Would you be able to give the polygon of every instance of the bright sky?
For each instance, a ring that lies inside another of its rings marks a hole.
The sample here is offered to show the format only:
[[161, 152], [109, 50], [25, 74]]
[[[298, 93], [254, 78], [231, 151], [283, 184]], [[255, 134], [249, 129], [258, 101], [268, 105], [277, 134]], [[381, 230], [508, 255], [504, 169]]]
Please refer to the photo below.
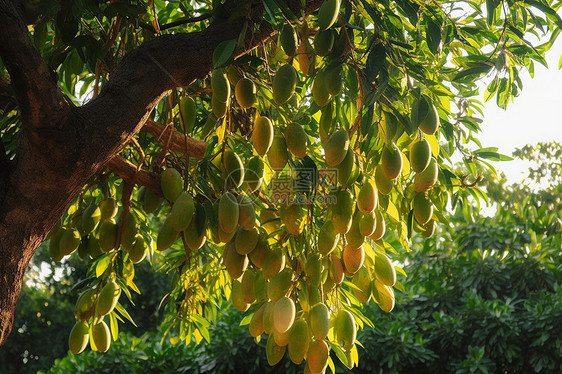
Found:
[[[562, 142], [562, 70], [558, 70], [559, 59], [562, 54], [562, 38], [559, 37], [552, 49], [547, 54], [548, 69], [538, 63], [535, 63], [535, 75], [532, 79], [524, 69], [520, 73], [523, 84], [523, 89], [519, 96], [508, 104], [507, 111], [498, 107], [494, 98], [485, 104], [482, 132], [479, 137], [483, 147], [495, 146], [499, 148], [498, 152], [510, 156], [515, 148], [520, 148], [527, 144], [535, 144], [541, 141], [555, 141]], [[527, 164], [518, 160], [507, 162], [499, 162], [493, 163], [496, 170], [504, 172], [512, 183], [520, 182], [527, 174]]]

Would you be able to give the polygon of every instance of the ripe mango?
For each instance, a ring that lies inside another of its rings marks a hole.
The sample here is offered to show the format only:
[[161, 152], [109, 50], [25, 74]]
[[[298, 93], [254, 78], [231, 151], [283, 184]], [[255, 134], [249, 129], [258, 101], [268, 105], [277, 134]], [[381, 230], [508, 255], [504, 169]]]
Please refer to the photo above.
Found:
[[94, 204], [90, 204], [84, 211], [81, 218], [82, 224], [82, 231], [84, 234], [88, 234], [94, 230], [98, 225], [101, 219], [101, 212], [98, 206]]
[[261, 225], [266, 231], [269, 234], [280, 228], [281, 224], [279, 216], [275, 211], [271, 210], [263, 209], [260, 213], [260, 219]]
[[218, 218], [219, 226], [225, 233], [229, 234], [234, 232], [238, 224], [239, 218], [239, 208], [237, 199], [232, 192], [226, 192], [221, 198], [219, 203]]
[[285, 256], [280, 249], [276, 249], [268, 252], [267, 256], [266, 256], [262, 270], [263, 270], [263, 277], [268, 280], [272, 278], [283, 269], [285, 268]]
[[274, 77], [272, 82], [273, 96], [274, 100], [277, 105], [281, 105], [287, 102], [295, 92], [296, 87], [298, 79], [297, 72], [291, 64], [285, 64], [279, 68]]
[[174, 168], [167, 168], [162, 172], [161, 177], [161, 186], [162, 192], [164, 196], [168, 201], [173, 202], [176, 200], [183, 190], [183, 179], [178, 171]]
[[157, 251], [164, 251], [170, 247], [171, 247], [178, 237], [178, 233], [173, 228], [170, 220], [167, 218], [160, 228], [157, 237]]
[[109, 349], [111, 342], [109, 329], [106, 323], [103, 320], [98, 323], [93, 325], [91, 328], [91, 338], [93, 343], [97, 350], [101, 352], [105, 352]]
[[256, 246], [253, 251], [249, 252], [249, 258], [252, 263], [258, 268], [263, 268], [265, 261], [269, 251], [267, 240], [265, 233], [261, 233], [259, 237]]
[[346, 156], [349, 146], [349, 137], [346, 131], [341, 129], [336, 131], [328, 138], [324, 144], [324, 150], [326, 161], [330, 166], [336, 166], [342, 162]]
[[413, 204], [413, 213], [416, 220], [420, 225], [426, 224], [431, 218], [433, 214], [433, 206], [431, 202], [425, 195], [425, 193], [419, 193], [414, 197]]
[[106, 284], [101, 290], [98, 298], [96, 304], [96, 314], [100, 316], [104, 316], [110, 313], [115, 307], [121, 294], [121, 289], [117, 283], [113, 280], [109, 280]]
[[281, 333], [280, 332], [273, 330], [273, 335], [275, 342], [278, 346], [285, 347], [288, 345], [289, 339], [289, 334], [290, 330], [285, 331], [287, 332]]
[[268, 336], [266, 347], [266, 357], [269, 365], [272, 366], [276, 365], [283, 357], [285, 355], [286, 347], [277, 345], [274, 339], [273, 333]]
[[438, 176], [438, 166], [436, 160], [432, 157], [430, 162], [426, 169], [421, 172], [416, 174], [414, 178], [414, 190], [419, 193], [424, 192], [428, 190], [433, 187], [437, 180]]
[[375, 278], [383, 284], [389, 286], [394, 286], [396, 279], [396, 274], [394, 266], [388, 256], [379, 252], [375, 252]]
[[310, 255], [307, 260], [305, 266], [305, 272], [309, 279], [311, 284], [316, 287], [320, 286], [322, 275], [322, 265], [319, 253], [315, 253]]
[[289, 332], [288, 349], [290, 358], [296, 365], [300, 364], [303, 360], [308, 350], [309, 342], [309, 338], [308, 327], [306, 320], [302, 319], [299, 319], [294, 322], [293, 326]]
[[191, 251], [197, 250], [203, 246], [207, 240], [205, 227], [206, 228], [207, 219], [206, 212], [203, 206], [199, 204], [196, 204], [194, 214], [189, 225], [184, 232], [184, 238], [185, 242]]
[[[220, 70], [217, 69], [212, 72], [211, 79], [211, 85], [213, 93], [213, 97], [215, 97], [217, 101], [228, 104], [230, 96], [230, 85], [226, 75]], [[223, 117], [217, 115], [217, 118]]]
[[[297, 56], [300, 69], [304, 74], [309, 76], [312, 75], [315, 69], [315, 55], [314, 50], [312, 46], [308, 40], [308, 38], [305, 32], [301, 38], [301, 42], [298, 48], [297, 52]], [[304, 22], [302, 27], [306, 27]]]
[[262, 160], [259, 156], [253, 156], [248, 162], [245, 169], [243, 187], [244, 191], [248, 194], [252, 194], [259, 189], [263, 181], [265, 174], [265, 168], [264, 164]]
[[374, 211], [370, 213], [365, 213], [361, 214], [359, 222], [359, 228], [361, 235], [366, 236], [371, 236], [375, 232], [376, 226], [376, 216]]
[[109, 252], [113, 250], [116, 246], [117, 236], [117, 224], [112, 220], [107, 221], [103, 221], [100, 226], [99, 233], [99, 244], [101, 249], [105, 252]]
[[326, 369], [328, 364], [329, 352], [329, 348], [327, 344], [324, 340], [313, 340], [309, 345], [309, 349], [307, 355], [307, 365], [311, 373], [312, 374], [319, 374], [324, 373]]
[[429, 142], [425, 138], [421, 138], [418, 140], [414, 141], [410, 148], [410, 157], [409, 157], [411, 169], [416, 173], [421, 172], [426, 169], [430, 162], [431, 158], [431, 150]]
[[267, 153], [267, 157], [270, 165], [273, 169], [279, 171], [284, 168], [288, 161], [288, 154], [284, 136], [277, 135], [273, 137], [273, 141], [269, 150]]
[[331, 255], [330, 256], [330, 268], [329, 273], [331, 280], [335, 283], [333, 284], [338, 285], [342, 283], [344, 278], [344, 265], [342, 261], [338, 257], [333, 254]]
[[186, 134], [190, 134], [194, 127], [196, 120], [196, 105], [194, 99], [188, 96], [185, 96], [181, 98], [179, 105], [180, 116], [180, 120], [182, 124], [182, 128], [183, 128]]
[[389, 313], [393, 310], [395, 303], [395, 296], [392, 287], [382, 284], [378, 279], [374, 279], [372, 287], [372, 294], [373, 298], [377, 303], [381, 310], [385, 311], [385, 312]]
[[287, 125], [285, 132], [285, 140], [287, 147], [292, 154], [297, 158], [301, 159], [305, 157], [307, 152], [307, 147], [308, 139], [307, 135], [302, 126], [294, 122], [292, 122]]
[[387, 195], [392, 191], [393, 185], [393, 181], [388, 179], [385, 173], [381, 164], [380, 164], [376, 166], [375, 175], [375, 180], [377, 191], [385, 195]]
[[89, 328], [87, 322], [83, 321], [77, 321], [73, 327], [70, 333], [69, 338], [69, 343], [68, 341], [70, 351], [74, 354], [78, 354], [82, 352], [86, 347], [88, 343], [89, 339]]
[[242, 298], [244, 302], [249, 304], [253, 303], [256, 299], [255, 287], [256, 271], [249, 267], [244, 273], [242, 277], [241, 284]]
[[95, 304], [97, 297], [97, 293], [95, 289], [90, 289], [83, 292], [79, 297], [75, 306], [75, 317], [80, 320], [85, 321], [94, 315], [95, 308]]
[[332, 221], [325, 221], [321, 227], [318, 236], [318, 249], [319, 253], [323, 255], [327, 255], [331, 253], [335, 248], [339, 239], [339, 233], [335, 229], [333, 225]]
[[337, 173], [338, 183], [345, 187], [349, 185], [352, 181], [351, 178], [355, 165], [355, 156], [352, 148], [348, 147], [347, 153], [341, 163], [336, 166], [338, 174]]
[[239, 228], [235, 237], [235, 246], [236, 250], [239, 254], [244, 255], [248, 254], [253, 251], [257, 244], [259, 236], [259, 232], [257, 228], [254, 228], [248, 231]]
[[238, 195], [239, 215], [239, 224], [244, 230], [249, 231], [256, 227], [256, 216], [254, 207], [252, 201], [248, 197], [243, 195]]
[[274, 330], [274, 318], [273, 313], [274, 315], [275, 302], [271, 301], [267, 301], [265, 305], [263, 317], [263, 322], [264, 332], [267, 334], [272, 334]]
[[135, 215], [129, 211], [125, 217], [124, 220], [121, 233], [121, 244], [124, 250], [128, 252], [132, 249], [135, 241], [135, 237], [138, 231], [138, 226]]
[[249, 304], [245, 302], [243, 298], [242, 291], [241, 282], [233, 278], [232, 282], [231, 301], [234, 307], [238, 310], [242, 312], [244, 312], [249, 308]]
[[357, 207], [361, 212], [366, 213], [372, 213], [377, 206], [378, 202], [378, 194], [375, 185], [368, 179], [363, 185], [360, 190], [357, 196]]
[[63, 256], [68, 255], [72, 253], [77, 249], [80, 244], [81, 238], [80, 232], [73, 228], [69, 228], [65, 229], [61, 229], [62, 233], [60, 237], [59, 244], [59, 251]]
[[103, 221], [109, 220], [113, 218], [117, 213], [117, 203], [115, 199], [111, 198], [105, 198], [99, 203], [100, 215], [100, 219]]
[[327, 88], [326, 83], [326, 79], [324, 75], [324, 71], [319, 70], [316, 74], [312, 84], [311, 90], [313, 98], [315, 102], [319, 107], [323, 107], [330, 102], [330, 94]]
[[355, 249], [360, 247], [364, 243], [365, 237], [361, 234], [359, 225], [360, 221], [361, 215], [360, 213], [356, 213], [352, 221], [352, 224], [349, 231], [345, 235], [346, 240], [348, 246]]
[[390, 180], [396, 179], [400, 174], [402, 170], [402, 158], [401, 153], [394, 143], [390, 146], [383, 147], [381, 161], [382, 168], [386, 177]]
[[330, 327], [330, 313], [328, 307], [323, 303], [317, 303], [311, 308], [310, 313], [310, 323], [311, 333], [316, 340], [322, 340], [326, 338], [328, 334]]
[[350, 350], [353, 346], [355, 342], [357, 330], [356, 325], [355, 319], [349, 311], [345, 310], [340, 310], [337, 315], [335, 325], [335, 332], [337, 340], [342, 346], [346, 350]]
[[284, 296], [275, 302], [274, 313], [273, 311], [274, 325], [274, 330], [277, 332], [283, 333], [289, 330], [293, 324], [295, 319], [296, 312], [296, 308], [293, 300], [286, 296]]
[[244, 168], [242, 162], [240, 158], [233, 150], [228, 149], [224, 151], [223, 156], [224, 175], [225, 185], [228, 188], [237, 188], [241, 186], [244, 179]]
[[264, 303], [254, 314], [250, 320], [249, 329], [251, 336], [255, 337], [259, 336], [264, 332], [263, 317], [265, 308], [267, 304], [268, 303]]
[[298, 44], [298, 39], [297, 34], [294, 28], [290, 23], [286, 23], [281, 30], [279, 37], [279, 43], [281, 47], [287, 56], [292, 57], [296, 55]]
[[329, 29], [324, 31], [320, 31], [316, 34], [313, 42], [314, 46], [315, 53], [319, 56], [325, 56], [329, 55], [332, 50], [334, 43], [335, 39], [334, 35], [333, 30]]
[[341, 0], [327, 0], [322, 3], [318, 12], [318, 26], [320, 31], [326, 30], [332, 26], [336, 21], [339, 14]]
[[335, 230], [341, 234], [346, 234], [351, 227], [353, 215], [353, 210], [354, 204], [353, 197], [347, 189], [342, 191], [337, 191], [335, 194], [336, 203], [332, 205], [332, 222]]
[[257, 88], [251, 80], [247, 78], [242, 78], [236, 83], [235, 90], [235, 97], [240, 107], [245, 108], [249, 108], [255, 105], [257, 102], [256, 93], [257, 95]]
[[248, 264], [248, 259], [246, 255], [241, 255], [236, 252], [233, 242], [228, 242], [225, 246], [223, 250], [223, 262], [228, 272], [232, 279], [237, 279], [246, 271]]
[[306, 222], [307, 208], [305, 204], [301, 202], [301, 196], [297, 195], [294, 199], [290, 197], [288, 202], [281, 204], [280, 211], [280, 215], [281, 221], [286, 227], [288, 232], [292, 235], [299, 235], [302, 231]]
[[342, 259], [346, 270], [351, 274], [355, 274], [359, 269], [363, 265], [365, 257], [365, 252], [363, 247], [355, 248], [350, 247], [352, 246], [346, 245], [342, 253]]
[[352, 291], [360, 302], [364, 303], [368, 302], [371, 296], [371, 277], [368, 270], [365, 266], [363, 266], [353, 275], [352, 282], [359, 289], [353, 289]]
[[384, 235], [386, 229], [385, 224], [385, 222], [381, 212], [377, 210], [375, 215], [376, 215], [375, 223], [376, 223], [375, 229], [373, 233], [369, 236], [372, 240], [376, 241], [381, 239]]
[[272, 301], [276, 301], [286, 295], [293, 283], [292, 280], [292, 269], [286, 268], [280, 272], [273, 277], [267, 285], [267, 294], [268, 298]]
[[139, 234], [135, 235], [135, 240], [133, 246], [129, 252], [129, 257], [134, 264], [140, 263], [146, 256], [148, 251], [148, 248], [146, 243], [143, 237]]

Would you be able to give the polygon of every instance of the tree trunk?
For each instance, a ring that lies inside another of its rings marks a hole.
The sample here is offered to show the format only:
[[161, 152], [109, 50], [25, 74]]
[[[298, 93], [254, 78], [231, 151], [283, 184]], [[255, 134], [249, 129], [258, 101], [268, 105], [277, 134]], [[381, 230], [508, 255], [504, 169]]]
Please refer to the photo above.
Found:
[[[275, 33], [263, 19], [262, 1], [251, 0], [246, 2], [247, 11], [245, 16], [234, 20], [217, 18], [205, 31], [199, 33], [163, 35], [130, 52], [123, 60], [97, 98], [81, 107], [74, 107], [58, 88], [48, 68], [30, 41], [21, 6], [17, 1], [0, 0], [0, 35], [11, 35], [0, 39], [0, 56], [10, 75], [11, 90], [2, 79], [1, 98], [6, 105], [17, 101], [22, 120], [15, 160], [7, 160], [0, 141], [0, 346], [4, 344], [11, 330], [16, 306], [26, 268], [35, 251], [87, 181], [114, 157], [142, 127], [152, 110], [167, 91], [175, 87], [188, 85], [196, 80], [205, 78], [212, 69], [212, 51], [221, 41], [237, 38], [245, 22], [249, 23], [248, 31], [253, 29], [252, 25], [260, 25], [256, 34], [247, 35], [245, 45], [235, 52], [235, 57], [245, 54]], [[304, 10], [300, 0], [288, 0], [287, 4], [295, 14], [309, 13], [318, 8], [322, 0], [306, 1]], [[222, 14], [230, 14], [241, 2], [229, 1], [224, 6], [227, 10]]]

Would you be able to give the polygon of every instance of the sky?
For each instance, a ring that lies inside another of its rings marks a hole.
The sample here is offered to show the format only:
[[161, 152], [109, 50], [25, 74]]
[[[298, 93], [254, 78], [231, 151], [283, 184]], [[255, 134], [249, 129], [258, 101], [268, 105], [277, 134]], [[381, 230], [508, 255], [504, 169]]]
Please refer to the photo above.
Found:
[[[481, 141], [483, 147], [499, 147], [498, 152], [502, 154], [511, 155], [515, 148], [520, 148], [527, 144], [535, 144], [542, 141], [555, 141], [562, 142], [562, 70], [558, 69], [559, 60], [562, 53], [562, 39], [560, 36], [547, 55], [548, 69], [540, 64], [535, 62], [535, 77], [531, 78], [525, 68], [519, 72], [523, 83], [523, 89], [519, 96], [508, 104], [507, 111], [498, 107], [494, 98], [485, 104], [484, 115], [484, 121], [481, 126], [482, 132], [478, 137]], [[518, 183], [527, 175], [528, 163], [518, 160], [513, 161], [497, 162], [493, 164], [496, 170], [504, 172], [511, 183]]]

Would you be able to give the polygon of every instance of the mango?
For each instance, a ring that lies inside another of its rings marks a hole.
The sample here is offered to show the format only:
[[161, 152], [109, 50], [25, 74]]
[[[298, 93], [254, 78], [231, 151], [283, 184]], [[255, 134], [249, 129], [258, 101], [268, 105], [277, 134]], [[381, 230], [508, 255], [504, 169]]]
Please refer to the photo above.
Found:
[[239, 219], [238, 223], [243, 230], [249, 231], [256, 227], [256, 216], [254, 207], [252, 201], [248, 197], [243, 195], [238, 195], [239, 215]]
[[370, 213], [365, 213], [361, 214], [359, 222], [359, 230], [362, 236], [370, 236], [374, 234], [376, 227], [376, 216], [374, 211]]
[[251, 194], [258, 190], [262, 184], [265, 173], [265, 166], [262, 160], [259, 156], [253, 156], [248, 162], [245, 168], [244, 179], [243, 186], [242, 187], [247, 194]]
[[396, 282], [396, 274], [394, 266], [388, 256], [379, 252], [375, 252], [375, 267], [374, 265], [376, 279], [386, 286], [393, 286]]
[[263, 277], [263, 272], [259, 271], [254, 272], [256, 273], [254, 280], [254, 290], [255, 296], [257, 301], [263, 301], [268, 299], [267, 294], [267, 287], [268, 283], [267, 282]]
[[243, 182], [244, 178], [244, 168], [242, 162], [240, 158], [233, 150], [228, 149], [223, 152], [224, 179], [225, 181], [225, 186], [228, 188], [237, 188], [241, 186]]
[[157, 251], [164, 251], [170, 247], [171, 247], [178, 237], [178, 233], [173, 228], [170, 220], [167, 218], [160, 228], [158, 232], [157, 239]]
[[329, 348], [327, 344], [324, 340], [313, 340], [309, 345], [309, 349], [307, 355], [307, 365], [311, 373], [312, 374], [320, 374], [325, 372], [328, 364], [329, 352]]
[[381, 212], [377, 210], [376, 213], [376, 217], [375, 222], [376, 224], [374, 232], [369, 236], [372, 240], [376, 241], [381, 239], [384, 235], [386, 229], [385, 224], [385, 222]]
[[284, 136], [275, 135], [273, 141], [269, 150], [267, 153], [267, 157], [270, 165], [274, 170], [279, 171], [284, 168], [288, 161], [288, 153], [286, 144]]
[[295, 92], [296, 87], [298, 79], [297, 72], [291, 64], [285, 64], [280, 67], [276, 73], [273, 79], [272, 85], [273, 93], [273, 99], [277, 105], [281, 105], [287, 102]]
[[265, 305], [263, 316], [263, 322], [264, 332], [267, 334], [272, 334], [274, 330], [274, 318], [273, 313], [274, 315], [275, 302], [271, 301], [267, 301]]
[[236, 83], [235, 90], [235, 97], [240, 107], [245, 108], [249, 108], [255, 105], [257, 102], [256, 93], [257, 95], [257, 88], [255, 84], [251, 80], [247, 78], [242, 78]]
[[235, 65], [230, 65], [226, 67], [226, 75], [229, 82], [232, 86], [236, 86], [239, 80], [243, 78], [241, 74]]
[[248, 264], [248, 259], [246, 255], [241, 255], [236, 252], [233, 242], [228, 242], [225, 246], [223, 250], [223, 262], [228, 272], [232, 279], [238, 279], [246, 271]]
[[354, 166], [355, 168], [355, 155], [353, 149], [349, 147], [343, 161], [336, 166], [337, 170], [337, 176], [339, 184], [345, 187], [349, 185], [352, 181], [351, 182]]
[[436, 107], [431, 103], [424, 96], [414, 102], [411, 111], [411, 119], [413, 124], [426, 134], [433, 135], [437, 130], [439, 126], [439, 116]]
[[330, 99], [330, 94], [327, 88], [326, 83], [326, 79], [323, 71], [319, 70], [314, 78], [311, 89], [312, 95], [315, 102], [319, 107], [323, 107], [329, 103]]
[[317, 303], [311, 308], [310, 313], [310, 323], [311, 333], [316, 340], [322, 340], [326, 338], [328, 334], [330, 327], [330, 313], [328, 307], [323, 303]]
[[211, 104], [212, 114], [217, 118], [221, 118], [225, 116], [228, 107], [227, 103], [223, 102], [213, 93], [211, 99]]
[[266, 231], [269, 234], [280, 228], [281, 224], [280, 222], [279, 215], [275, 211], [271, 210], [263, 209], [260, 214], [260, 219], [261, 225]]
[[294, 28], [290, 23], [286, 23], [281, 30], [279, 37], [279, 43], [281, 47], [287, 56], [292, 57], [296, 54], [298, 46], [298, 39], [297, 34]]
[[348, 247], [349, 246], [352, 248], [359, 248], [364, 242], [365, 236], [361, 234], [359, 225], [361, 216], [361, 213], [357, 212], [352, 220], [352, 224], [349, 231], [345, 235]]
[[297, 52], [297, 57], [300, 69], [303, 74], [310, 76], [312, 75], [315, 69], [315, 55], [314, 50], [308, 39], [305, 33], [301, 39]]
[[365, 259], [365, 252], [363, 247], [355, 248], [350, 247], [352, 246], [346, 245], [342, 253], [342, 258], [344, 265], [345, 269], [351, 274], [355, 274], [359, 270], [363, 264]]
[[86, 347], [88, 343], [89, 339], [89, 328], [87, 322], [83, 321], [77, 321], [73, 327], [70, 333], [69, 338], [69, 343], [68, 341], [70, 351], [74, 354], [78, 354], [82, 352]]
[[239, 208], [237, 199], [232, 192], [226, 192], [221, 198], [219, 204], [218, 216], [218, 220], [220, 228], [226, 233], [233, 233], [238, 225], [239, 217]]
[[95, 304], [97, 297], [97, 293], [95, 289], [90, 289], [83, 292], [79, 297], [75, 306], [75, 317], [80, 320], [85, 321], [94, 315], [95, 309]]
[[268, 303], [264, 303], [254, 314], [250, 320], [249, 329], [251, 336], [256, 337], [260, 336], [264, 331], [263, 317], [265, 308], [267, 304]]
[[414, 178], [414, 190], [419, 193], [424, 192], [428, 190], [433, 187], [437, 180], [438, 176], [438, 166], [436, 160], [432, 157], [430, 162], [426, 169], [421, 172], [416, 174]]
[[318, 26], [320, 31], [326, 30], [330, 28], [336, 21], [339, 14], [341, 0], [327, 0], [322, 3], [318, 12]]
[[177, 199], [183, 190], [183, 179], [178, 171], [174, 168], [167, 168], [162, 172], [161, 177], [161, 186], [162, 192], [164, 196], [168, 201], [173, 202]]
[[266, 356], [269, 366], [273, 366], [280, 362], [285, 354], [286, 348], [285, 346], [280, 346], [276, 344], [273, 334], [268, 336], [266, 347]]
[[244, 312], [249, 308], [249, 304], [245, 302], [243, 298], [241, 282], [233, 278], [232, 282], [231, 301], [233, 306], [238, 310], [242, 312]]
[[194, 127], [196, 120], [196, 105], [194, 99], [188, 96], [185, 96], [180, 99], [179, 108], [180, 116], [180, 120], [182, 124], [182, 128], [183, 128], [186, 134], [190, 134]]
[[62, 233], [60, 237], [59, 244], [59, 251], [63, 256], [68, 255], [72, 253], [77, 249], [80, 244], [81, 240], [81, 236], [79, 231], [73, 228], [68, 228], [66, 229], [61, 229]]
[[146, 243], [143, 237], [139, 234], [135, 235], [135, 240], [133, 246], [129, 252], [129, 257], [134, 264], [140, 263], [146, 256], [148, 251], [148, 248]]
[[306, 205], [302, 201], [304, 200], [304, 196], [296, 195], [294, 199], [292, 195], [286, 203], [281, 204], [280, 211], [280, 215], [281, 221], [286, 227], [288, 232], [292, 235], [299, 235], [302, 231], [306, 223], [307, 209]]
[[377, 303], [381, 310], [385, 311], [385, 312], [389, 313], [393, 310], [395, 303], [395, 296], [392, 287], [382, 284], [378, 279], [374, 279], [372, 286], [372, 294], [373, 298]]
[[257, 244], [259, 236], [259, 232], [257, 228], [254, 228], [248, 231], [239, 228], [235, 237], [235, 246], [236, 250], [239, 254], [244, 255], [248, 254], [253, 251]]
[[99, 203], [100, 215], [100, 219], [103, 221], [109, 220], [113, 218], [117, 213], [117, 203], [115, 199], [111, 198], [105, 198]]
[[105, 352], [109, 349], [111, 342], [109, 329], [106, 323], [103, 320], [98, 323], [93, 325], [91, 328], [91, 338], [97, 350], [101, 352]]
[[308, 350], [309, 343], [309, 339], [308, 326], [306, 320], [302, 319], [297, 319], [294, 323], [289, 333], [288, 347], [289, 355], [290, 359], [296, 364], [300, 364], [303, 360]]
[[340, 235], [335, 229], [333, 225], [332, 221], [325, 221], [321, 227], [318, 236], [318, 251], [323, 255], [327, 255], [331, 253], [336, 247]]
[[336, 203], [332, 205], [332, 222], [335, 229], [338, 233], [342, 234], [346, 234], [350, 230], [352, 223], [354, 202], [351, 194], [347, 189], [342, 191], [337, 191], [335, 194]]
[[422, 232], [422, 236], [426, 238], [428, 238], [432, 236], [434, 234], [435, 230], [435, 221], [431, 220], [430, 219], [427, 223], [422, 226], [423, 231]]
[[328, 138], [324, 144], [324, 152], [327, 164], [331, 166], [336, 166], [342, 162], [346, 156], [348, 151], [349, 145], [349, 137], [346, 131], [341, 129], [336, 131]]
[[411, 144], [409, 159], [412, 170], [416, 173], [421, 172], [426, 169], [430, 162], [431, 158], [431, 150], [429, 142], [425, 138], [421, 138]]
[[81, 218], [82, 224], [82, 232], [87, 235], [94, 230], [98, 225], [101, 219], [101, 212], [98, 206], [94, 204], [90, 204], [84, 211]]
[[302, 126], [294, 122], [292, 122], [287, 125], [285, 132], [285, 142], [288, 149], [295, 157], [301, 159], [305, 157], [307, 152], [307, 147], [308, 139], [307, 135]]
[[106, 284], [101, 290], [98, 298], [96, 304], [96, 314], [100, 316], [104, 316], [110, 313], [115, 307], [121, 294], [121, 289], [117, 283], [113, 280], [109, 280]]
[[[221, 70], [215, 69], [217, 70], [213, 70], [211, 77], [211, 84], [213, 95], [219, 102], [228, 104], [230, 96], [230, 85], [226, 75]], [[217, 118], [223, 117], [217, 115]]]
[[160, 206], [162, 200], [151, 190], [145, 187], [143, 187], [141, 194], [142, 196], [143, 210], [148, 214], [152, 213], [157, 210]]
[[332, 132], [333, 122], [333, 110], [331, 102], [330, 104], [325, 106], [326, 107], [321, 108], [321, 116], [319, 122], [319, 133], [320, 139], [322, 143], [326, 142]]
[[186, 192], [182, 192], [175, 201], [173, 206], [169, 215], [170, 222], [174, 230], [178, 232], [183, 231], [188, 227], [192, 220], [195, 212], [195, 203], [192, 196]]
[[194, 251], [199, 249], [205, 244], [207, 239], [206, 232], [205, 227], [206, 229], [207, 219], [206, 212], [203, 206], [199, 204], [195, 204], [195, 211], [190, 223], [185, 230], [183, 235], [186, 244], [191, 251]]
[[116, 246], [117, 236], [117, 227], [116, 223], [112, 220], [108, 221], [103, 221], [99, 229], [99, 244], [101, 249], [105, 252], [109, 252], [113, 250]]
[[329, 273], [330, 277], [336, 286], [342, 283], [344, 278], [344, 265], [342, 261], [338, 257], [333, 254], [331, 255], [330, 256], [330, 268]]
[[425, 225], [431, 218], [433, 214], [433, 206], [431, 202], [425, 195], [425, 193], [419, 193], [414, 197], [413, 204], [413, 213], [416, 220], [420, 225]]
[[313, 42], [314, 46], [315, 53], [319, 56], [325, 56], [329, 55], [331, 51], [334, 44], [335, 39], [334, 35], [333, 30], [329, 29], [324, 31], [320, 31], [316, 34]]
[[375, 170], [375, 180], [377, 191], [385, 195], [387, 195], [392, 191], [393, 185], [393, 181], [388, 179], [385, 173], [381, 164], [378, 164]]
[[396, 179], [400, 174], [402, 170], [402, 158], [401, 153], [394, 143], [393, 145], [383, 147], [381, 161], [382, 168], [386, 177], [390, 180]]
[[346, 350], [350, 350], [355, 343], [357, 330], [356, 325], [355, 319], [349, 311], [345, 310], [340, 310], [337, 315], [335, 323], [335, 332], [337, 340], [342, 346]]
[[309, 256], [306, 262], [305, 267], [305, 272], [309, 279], [311, 284], [316, 287], [320, 286], [322, 275], [322, 265], [319, 253], [316, 253]]
[[289, 339], [289, 334], [290, 330], [287, 331], [283, 333], [273, 330], [273, 336], [276, 344], [281, 347], [285, 347], [288, 345]]
[[138, 224], [135, 215], [129, 211], [125, 217], [123, 223], [121, 234], [121, 244], [124, 250], [128, 252], [132, 249], [135, 241], [135, 237], [138, 231]]
[[[325, 84], [327, 89], [331, 96], [336, 96], [340, 94], [343, 88], [342, 65], [338, 64], [330, 67], [325, 71]], [[334, 35], [333, 31], [331, 35]]]
[[272, 301], [276, 301], [286, 295], [293, 283], [292, 280], [292, 270], [288, 268], [285, 268], [273, 277], [267, 285], [267, 294], [268, 298]]
[[285, 268], [285, 256], [281, 250], [276, 249], [269, 251], [265, 259], [264, 264], [262, 269], [263, 271], [263, 277], [268, 280], [272, 278], [283, 269]]
[[274, 325], [274, 329], [276, 332], [283, 333], [289, 330], [293, 324], [295, 319], [296, 312], [296, 308], [293, 300], [286, 296], [284, 296], [275, 302], [274, 313], [273, 311]]
[[359, 192], [357, 196], [357, 207], [361, 212], [366, 213], [370, 213], [374, 211], [378, 204], [378, 194], [375, 186], [370, 180], [366, 180]]
[[256, 272], [252, 268], [248, 268], [242, 276], [241, 285], [242, 300], [246, 303], [249, 304], [253, 303], [256, 299], [255, 286]]
[[371, 296], [371, 277], [368, 270], [364, 265], [352, 276], [352, 283], [360, 290], [352, 289], [352, 291], [360, 302], [364, 303], [368, 302]]

